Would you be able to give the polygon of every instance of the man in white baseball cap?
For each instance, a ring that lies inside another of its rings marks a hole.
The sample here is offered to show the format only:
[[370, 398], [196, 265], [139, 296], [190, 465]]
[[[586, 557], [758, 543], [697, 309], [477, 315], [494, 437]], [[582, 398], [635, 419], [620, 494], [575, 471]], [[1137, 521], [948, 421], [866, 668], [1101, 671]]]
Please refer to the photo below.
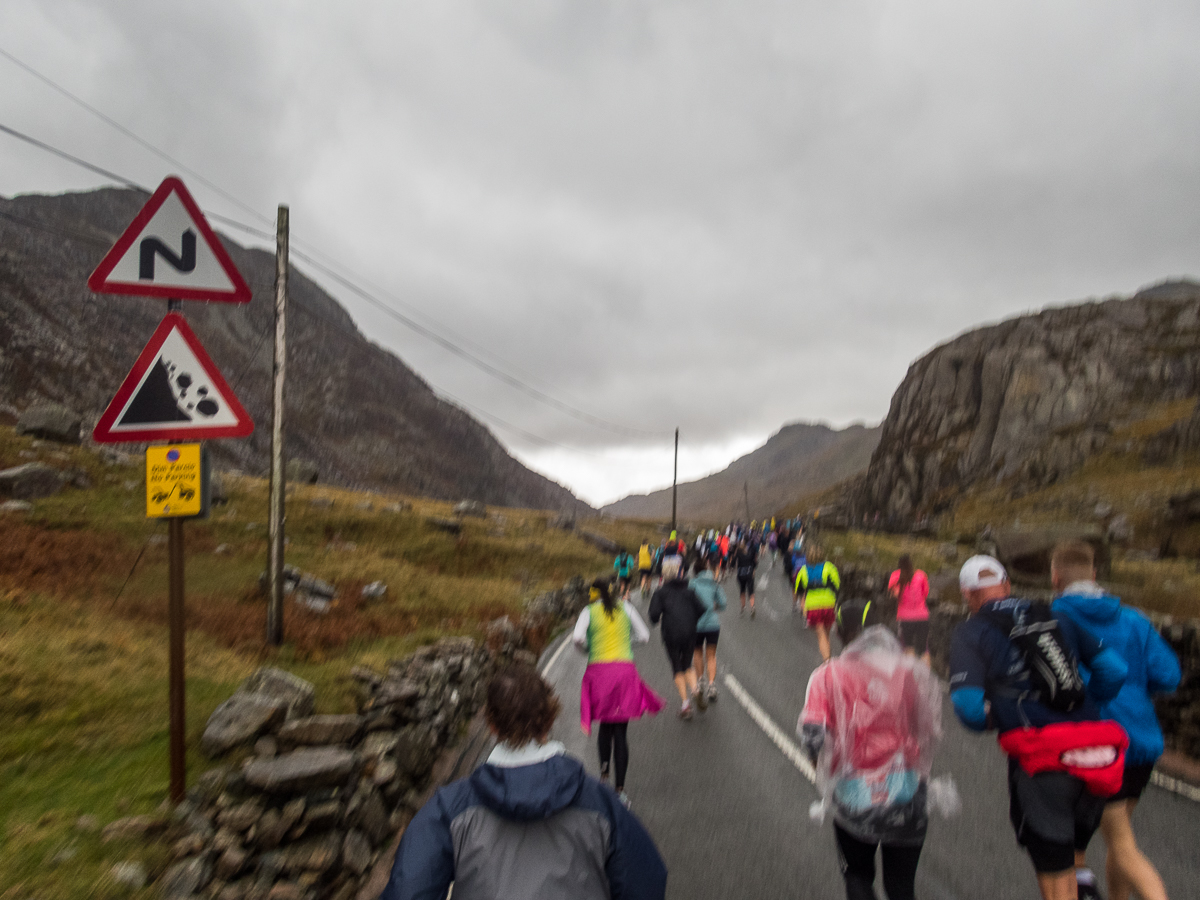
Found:
[[[1054, 616], [1046, 606], [1010, 597], [1010, 584], [1004, 566], [992, 556], [978, 555], [967, 560], [960, 572], [960, 590], [972, 614], [953, 633], [949, 660], [951, 700], [958, 718], [972, 731], [998, 730], [1001, 747], [1009, 757], [1010, 818], [1019, 841], [1031, 858], [1044, 900], [1091, 900], [1098, 897], [1094, 883], [1077, 882], [1076, 863], [1099, 824], [1106, 798], [1119, 787], [1126, 736], [1115, 722], [1101, 721], [1097, 704], [1116, 696], [1128, 672], [1120, 657], [1068, 617]], [[1034, 685], [1028, 660], [1010, 634], [1029, 627], [1058, 634], [1063, 653], [1076, 675], [1075, 660], [1082, 660], [1092, 672], [1086, 695], [1068, 704]], [[1069, 764], [1084, 751], [1099, 750], [1105, 764], [1091, 767]]]
[[1002, 564], [991, 556], [981, 554], [969, 558], [962, 566], [959, 577], [960, 589], [972, 612], [976, 612], [983, 603], [993, 599], [1002, 599], [1008, 596], [1010, 590], [1007, 574]]

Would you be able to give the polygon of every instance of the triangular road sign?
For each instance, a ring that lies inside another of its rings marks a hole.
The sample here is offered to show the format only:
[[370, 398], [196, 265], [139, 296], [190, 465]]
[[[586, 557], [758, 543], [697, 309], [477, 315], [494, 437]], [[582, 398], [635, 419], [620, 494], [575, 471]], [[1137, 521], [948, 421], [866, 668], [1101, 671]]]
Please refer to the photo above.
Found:
[[173, 441], [245, 436], [253, 431], [253, 423], [182, 316], [169, 312], [158, 327], [94, 429], [92, 438], [99, 443], [137, 442], [161, 440]]
[[251, 301], [251, 291], [181, 180], [172, 175], [165, 179], [88, 279], [88, 286], [93, 292], [240, 303]]

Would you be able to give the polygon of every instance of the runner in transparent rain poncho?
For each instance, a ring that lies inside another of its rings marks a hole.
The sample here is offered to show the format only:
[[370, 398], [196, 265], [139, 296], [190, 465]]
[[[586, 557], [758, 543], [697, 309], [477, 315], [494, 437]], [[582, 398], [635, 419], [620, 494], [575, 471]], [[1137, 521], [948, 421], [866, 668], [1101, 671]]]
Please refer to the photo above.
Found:
[[813, 807], [813, 818], [823, 820], [825, 810], [832, 806], [838, 850], [849, 900], [873, 900], [876, 846], [883, 845], [883, 882], [889, 900], [908, 900], [914, 896], [915, 873], [928, 823], [928, 803], [931, 792], [945, 811], [951, 812], [956, 798], [950, 782], [930, 787], [931, 762], [941, 735], [941, 691], [932, 673], [921, 661], [905, 654], [897, 638], [882, 625], [863, 629], [861, 622], [838, 622], [843, 639], [848, 642], [841, 655], [821, 665], [811, 676], [798, 729], [806, 754], [816, 763], [822, 800]]

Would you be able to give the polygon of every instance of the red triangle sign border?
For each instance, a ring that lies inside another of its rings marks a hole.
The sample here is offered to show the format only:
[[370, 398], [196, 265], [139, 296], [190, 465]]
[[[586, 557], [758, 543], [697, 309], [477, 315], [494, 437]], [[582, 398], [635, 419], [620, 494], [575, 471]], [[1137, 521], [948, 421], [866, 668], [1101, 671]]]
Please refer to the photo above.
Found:
[[[254, 430], [254, 424], [182, 315], [173, 312], [167, 314], [157, 328], [93, 430], [93, 439], [98, 443], [148, 442], [192, 440], [248, 436]], [[203, 368], [213, 386], [237, 421], [231, 425], [210, 425], [186, 423], [172, 423], [174, 427], [147, 429], [127, 429], [114, 433], [113, 429], [131, 397], [141, 384], [148, 369], [156, 362], [165, 342], [172, 332], [178, 332]]]
[[[88, 278], [87, 283], [92, 292], [102, 293], [238, 303], [246, 303], [252, 299], [251, 291], [219, 239], [182, 181], [176, 176], [167, 176], [138, 214]], [[129, 282], [109, 282], [108, 277], [172, 192], [175, 193], [191, 218], [193, 223], [233, 285], [233, 291]]]

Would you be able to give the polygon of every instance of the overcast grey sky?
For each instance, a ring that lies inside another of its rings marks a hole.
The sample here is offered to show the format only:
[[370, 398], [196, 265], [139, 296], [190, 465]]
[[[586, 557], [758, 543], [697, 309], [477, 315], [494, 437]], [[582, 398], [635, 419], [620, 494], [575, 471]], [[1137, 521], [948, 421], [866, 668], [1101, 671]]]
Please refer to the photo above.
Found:
[[[230, 2], [8, 0], [0, 6], [0, 46], [267, 216], [287, 202], [297, 246], [318, 249], [446, 333], [486, 352], [490, 361], [590, 414], [655, 436], [635, 436], [586, 425], [491, 378], [317, 276], [346, 305], [367, 336], [391, 348], [439, 391], [549, 442], [487, 422], [515, 455], [596, 503], [671, 482], [671, 429], [681, 427], [681, 476], [717, 469], [791, 420], [879, 421], [910, 362], [961, 330], [1049, 304], [1129, 292], [1162, 278], [1200, 275], [1200, 3], [1040, 2], [725, 0], [430, 0], [416, 3]], [[169, 165], [0, 57], [0, 121], [152, 187], [173, 170]], [[103, 180], [0, 135], [0, 193], [53, 192], [98, 186]], [[202, 207], [245, 220], [247, 214], [181, 172]]]

